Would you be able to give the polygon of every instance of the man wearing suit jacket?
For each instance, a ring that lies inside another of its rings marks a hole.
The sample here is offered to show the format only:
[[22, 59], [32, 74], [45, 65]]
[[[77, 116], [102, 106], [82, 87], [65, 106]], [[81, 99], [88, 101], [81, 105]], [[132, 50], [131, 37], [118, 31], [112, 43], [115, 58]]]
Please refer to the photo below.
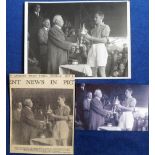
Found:
[[89, 129], [89, 125], [90, 113], [90, 105], [92, 98], [92, 92], [88, 92], [87, 95], [88, 96], [84, 99], [83, 104], [83, 110], [84, 114], [83, 112], [84, 118], [84, 127], [85, 129]]
[[97, 130], [98, 128], [99, 127], [103, 125], [104, 125], [105, 121], [105, 117], [108, 117], [113, 113], [109, 111], [104, 109], [103, 106], [102, 101], [101, 103], [102, 93], [100, 89], [96, 89], [98, 90], [95, 90], [94, 96], [95, 96], [91, 102], [90, 107], [90, 116], [89, 129], [92, 130]]
[[41, 12], [40, 14], [41, 8], [39, 4], [36, 4], [34, 7], [33, 12], [29, 13], [28, 26], [28, 31], [30, 36], [29, 41], [30, 39], [30, 47], [33, 51], [36, 58], [39, 59], [39, 49], [38, 36], [38, 32], [42, 25], [43, 18], [42, 17]]
[[50, 21], [47, 17], [46, 19], [44, 19], [43, 23], [43, 27], [39, 30], [38, 37], [39, 41], [40, 53], [40, 62], [41, 72], [42, 74], [46, 74], [47, 72], [47, 50], [48, 34], [50, 26]]
[[31, 139], [36, 137], [37, 131], [37, 129], [41, 129], [42, 128], [42, 124], [37, 120], [35, 120], [34, 115], [31, 109], [32, 109], [33, 105], [33, 101], [32, 103], [31, 99], [25, 99], [24, 103], [24, 107], [21, 112], [21, 144], [24, 145], [30, 145], [30, 141]]
[[51, 74], [58, 74], [59, 72], [59, 66], [62, 65], [67, 64], [68, 62], [68, 56], [67, 52], [73, 47], [78, 45], [76, 43], [72, 43], [68, 41], [65, 40], [65, 35], [63, 31], [62, 32], [62, 28], [64, 24], [63, 17], [62, 19], [61, 15], [55, 15], [53, 19], [54, 26], [49, 30], [48, 47], [48, 73]]

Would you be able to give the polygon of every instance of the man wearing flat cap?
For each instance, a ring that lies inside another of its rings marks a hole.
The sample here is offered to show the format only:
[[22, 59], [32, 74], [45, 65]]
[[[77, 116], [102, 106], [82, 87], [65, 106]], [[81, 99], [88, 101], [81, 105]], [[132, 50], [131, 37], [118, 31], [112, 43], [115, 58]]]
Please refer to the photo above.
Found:
[[48, 73], [51, 74], [58, 74], [59, 72], [59, 66], [62, 65], [67, 64], [68, 62], [68, 56], [67, 52], [71, 50], [73, 46], [74, 47], [78, 45], [76, 43], [72, 43], [68, 41], [65, 40], [65, 35], [63, 31], [62, 32], [62, 28], [64, 24], [64, 23], [63, 19], [61, 15], [55, 15], [53, 19], [54, 26], [49, 30], [48, 43]]
[[33, 104], [32, 100], [28, 98], [29, 99], [25, 99], [24, 102], [24, 106], [21, 112], [21, 141], [22, 145], [30, 145], [30, 141], [31, 139], [36, 137], [37, 131], [37, 129], [41, 129], [42, 128], [42, 124], [37, 120], [35, 120], [34, 115], [32, 111]]

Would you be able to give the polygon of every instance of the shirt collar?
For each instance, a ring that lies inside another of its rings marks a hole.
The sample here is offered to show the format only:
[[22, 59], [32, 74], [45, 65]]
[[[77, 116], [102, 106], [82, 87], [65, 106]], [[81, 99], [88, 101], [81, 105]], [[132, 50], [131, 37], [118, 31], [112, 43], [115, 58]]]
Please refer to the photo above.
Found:
[[22, 109], [17, 108], [17, 111], [20, 112], [21, 112]]
[[58, 25], [54, 25], [61, 30], [62, 28]]
[[100, 25], [95, 25], [96, 28], [97, 26], [97, 28], [102, 26], [106, 26], [105, 25], [103, 21]]
[[39, 16], [39, 13], [35, 11], [34, 13], [38, 16]]
[[88, 101], [91, 101], [93, 99], [87, 98]]
[[46, 27], [43, 28], [47, 31], [48, 31], [48, 28]]
[[95, 98], [100, 101], [101, 101], [101, 97], [100, 99], [97, 95]]
[[28, 109], [31, 110], [31, 108], [27, 106], [24, 106]]

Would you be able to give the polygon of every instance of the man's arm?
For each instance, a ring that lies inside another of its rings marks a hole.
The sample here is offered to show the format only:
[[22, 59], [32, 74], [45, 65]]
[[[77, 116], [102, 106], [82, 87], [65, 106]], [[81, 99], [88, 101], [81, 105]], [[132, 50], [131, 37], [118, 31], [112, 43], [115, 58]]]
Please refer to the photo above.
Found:
[[65, 106], [65, 108], [63, 110], [63, 116], [52, 113], [49, 114], [50, 118], [53, 119], [54, 118], [56, 120], [69, 120], [70, 109], [69, 106]]
[[44, 37], [44, 33], [42, 29], [40, 29], [38, 33], [38, 39], [40, 44], [45, 44], [46, 45], [48, 40]]
[[99, 107], [97, 104], [93, 103], [91, 105], [91, 109], [93, 110], [100, 115], [104, 117], [106, 117], [110, 112], [109, 111]]
[[89, 110], [87, 102], [87, 99], [85, 99], [83, 103], [83, 110]]
[[127, 107], [123, 105], [118, 105], [119, 108], [124, 111], [134, 111], [135, 109], [136, 103], [136, 99], [134, 97], [130, 104], [130, 107]]
[[126, 111], [134, 111], [134, 107], [126, 107], [121, 105], [121, 107], [120, 105], [121, 110]]
[[35, 120], [32, 113], [27, 113], [29, 112], [25, 113], [24, 122], [31, 126], [38, 128], [40, 127], [40, 122], [37, 120]]
[[53, 113], [49, 113], [51, 114], [48, 114], [50, 120], [54, 120], [53, 119], [57, 121], [58, 120], [68, 120], [70, 118], [67, 116], [63, 116], [57, 115]]
[[110, 28], [107, 24], [102, 32], [101, 37], [102, 38], [99, 38], [91, 36], [88, 34], [86, 36], [87, 39], [93, 42], [101, 43], [105, 43], [106, 44], [107, 43], [110, 32]]
[[59, 35], [58, 32], [56, 30], [52, 29], [49, 31], [49, 41], [50, 41], [58, 47], [62, 49], [68, 51], [66, 50], [71, 50], [72, 46], [76, 45], [72, 43], [61, 39], [60, 33]]
[[95, 37], [91, 36], [89, 36], [87, 35], [88, 38], [86, 38], [93, 42], [101, 43], [105, 43], [104, 44], [108, 42], [106, 41], [108, 41], [106, 37], [100, 38]]

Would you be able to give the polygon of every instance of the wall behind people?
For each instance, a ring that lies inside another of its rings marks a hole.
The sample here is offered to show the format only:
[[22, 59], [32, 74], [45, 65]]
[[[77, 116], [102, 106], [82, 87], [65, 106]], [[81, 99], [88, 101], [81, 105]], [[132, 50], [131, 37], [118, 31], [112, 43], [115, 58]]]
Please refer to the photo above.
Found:
[[[65, 20], [66, 20], [70, 21], [72, 25], [76, 28], [79, 28], [80, 24], [85, 23], [86, 23], [86, 27], [89, 29], [91, 29], [93, 24], [92, 21], [92, 20], [94, 17], [94, 13], [98, 10], [100, 10], [104, 12], [105, 18], [104, 20], [106, 24], [110, 26], [111, 30], [111, 32], [110, 36], [125, 37], [127, 34], [127, 18], [126, 20], [127, 14], [127, 7], [126, 3], [122, 3], [116, 2], [118, 3], [85, 3], [79, 4], [81, 3], [74, 4], [76, 3], [68, 4], [49, 4], [40, 4], [42, 9], [42, 13], [44, 17], [52, 19], [55, 14], [61, 14]], [[29, 8], [29, 12], [33, 11], [32, 10], [33, 4], [31, 5], [30, 3]]]
[[[116, 96], [114, 97], [119, 96], [119, 99], [124, 100], [125, 98], [125, 91], [127, 88], [131, 88], [133, 91], [133, 97], [135, 97], [137, 101], [137, 105], [135, 106], [140, 107], [147, 107], [149, 103], [148, 104], [149, 100], [149, 96], [148, 95], [149, 89], [148, 85], [119, 85], [117, 84], [113, 85], [107, 84], [109, 85], [104, 84], [106, 85], [98, 85], [86, 84], [86, 87], [87, 91], [91, 91], [93, 94], [96, 89], [100, 89], [107, 95], [108, 95], [109, 98], [114, 98], [112, 97]], [[76, 93], [78, 96], [78, 90], [79, 84], [77, 84], [76, 87]]]
[[38, 89], [21, 88], [17, 88], [19, 89], [13, 89], [12, 93], [13, 97], [13, 102], [14, 104], [20, 101], [21, 102], [22, 102], [26, 99], [24, 98], [30, 98], [34, 104], [34, 108], [41, 109], [45, 110], [46, 107], [47, 109], [50, 103], [51, 109], [53, 109], [57, 108], [57, 100], [59, 95], [64, 95], [66, 99], [66, 103], [69, 107], [70, 105], [71, 113], [72, 115], [73, 103], [73, 91], [71, 89], [65, 90], [67, 89], [62, 90], [64, 89], [42, 89], [36, 88]]

